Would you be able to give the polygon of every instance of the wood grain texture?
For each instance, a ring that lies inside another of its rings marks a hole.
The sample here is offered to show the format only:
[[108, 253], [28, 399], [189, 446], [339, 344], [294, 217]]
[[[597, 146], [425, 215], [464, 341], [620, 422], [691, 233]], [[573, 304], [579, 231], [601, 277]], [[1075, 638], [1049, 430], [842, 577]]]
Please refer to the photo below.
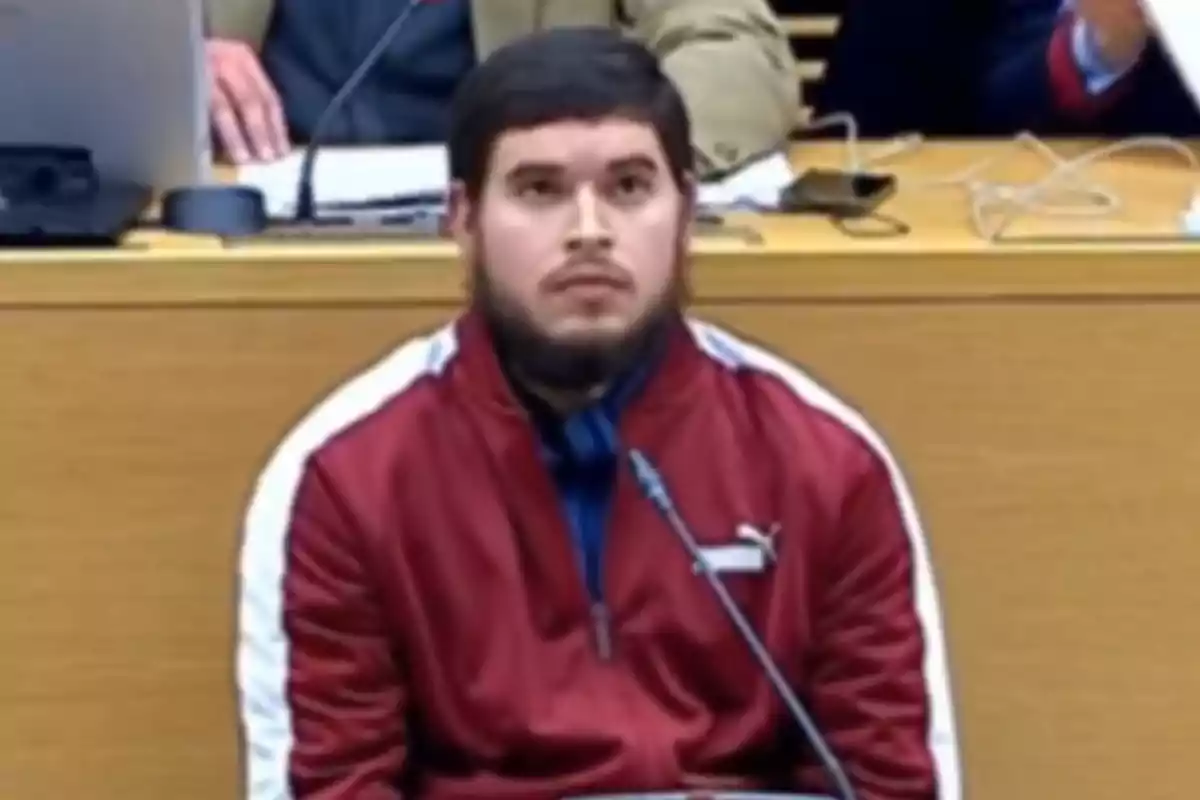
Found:
[[[1200, 735], [1198, 654], [1189, 620], [1200, 599], [1193, 572], [1200, 550], [1195, 531], [1200, 445], [1192, 420], [1200, 401], [1200, 382], [1186, 366], [1186, 354], [1200, 349], [1197, 301], [894, 301], [864, 296], [855, 301], [709, 301], [699, 311], [783, 351], [867, 410], [907, 465], [924, 508], [943, 586], [971, 797], [979, 800], [1172, 798], [1188, 776], [1190, 746]], [[448, 317], [452, 306], [268, 307], [10, 309], [0, 316], [0, 480], [6, 488], [0, 496], [0, 623], [6, 655], [0, 665], [0, 797], [76, 796], [108, 800], [235, 798], [239, 785], [231, 659], [236, 532], [251, 481], [279, 435], [340, 378], [374, 360], [399, 339]], [[778, 295], [803, 294], [782, 278]]]

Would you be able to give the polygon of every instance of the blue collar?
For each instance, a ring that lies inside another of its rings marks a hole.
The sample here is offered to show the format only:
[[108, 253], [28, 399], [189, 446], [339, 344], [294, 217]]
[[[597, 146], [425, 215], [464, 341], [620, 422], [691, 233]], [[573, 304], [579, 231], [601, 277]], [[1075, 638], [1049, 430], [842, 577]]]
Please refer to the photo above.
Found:
[[648, 358], [626, 373], [596, 402], [565, 417], [558, 414], [537, 398], [522, 397], [541, 440], [544, 457], [553, 469], [569, 469], [590, 470], [611, 468], [620, 451], [618, 427], [621, 414], [644, 386], [656, 360]]

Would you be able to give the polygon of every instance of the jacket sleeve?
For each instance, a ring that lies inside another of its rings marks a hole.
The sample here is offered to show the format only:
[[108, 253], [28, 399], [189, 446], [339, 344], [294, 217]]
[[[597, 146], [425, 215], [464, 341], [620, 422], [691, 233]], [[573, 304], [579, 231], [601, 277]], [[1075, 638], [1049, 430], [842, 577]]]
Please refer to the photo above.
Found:
[[637, 35], [661, 58], [665, 70], [680, 88], [694, 125], [693, 136], [703, 172], [724, 171], [782, 143], [797, 122], [799, 107], [799, 83], [789, 42], [780, 22], [764, 0], [625, 0], [624, 7]]
[[1077, 61], [1073, 42], [1074, 14], [1061, 8], [1058, 0], [1008, 0], [986, 51], [982, 111], [990, 126], [1009, 131], [1025, 129], [1050, 133], [1094, 133], [1087, 125], [1110, 107], [1123, 95], [1127, 80], [1124, 76], [1114, 81], [1104, 91], [1094, 92], [1089, 89], [1086, 78]]
[[399, 800], [398, 782], [405, 763], [404, 716], [404, 682], [393, 656], [367, 572], [357, 528], [319, 467], [310, 465], [291, 483], [279, 465], [267, 468], [247, 517], [242, 550], [239, 616], [238, 677], [245, 742], [249, 800]]
[[[938, 601], [918, 520], [900, 472], [874, 456], [845, 500], [835, 538], [828, 543], [815, 606], [815, 647], [812, 654], [809, 702], [817, 724], [842, 763], [861, 800], [961, 800], [956, 737]], [[819, 769], [809, 764], [801, 772], [800, 785], [830, 788]]]

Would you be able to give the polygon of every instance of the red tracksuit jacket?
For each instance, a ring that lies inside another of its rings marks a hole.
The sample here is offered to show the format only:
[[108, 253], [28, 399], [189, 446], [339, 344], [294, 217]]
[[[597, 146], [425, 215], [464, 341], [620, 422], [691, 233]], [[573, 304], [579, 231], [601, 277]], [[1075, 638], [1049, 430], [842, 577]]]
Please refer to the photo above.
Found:
[[[251, 800], [550, 799], [601, 791], [669, 789], [825, 789], [822, 773], [711, 590], [626, 468], [618, 472], [603, 559], [612, 653], [602, 658], [572, 539], [531, 425], [508, 387], [483, 325], [470, 314], [439, 333], [409, 342], [325, 400], [285, 439], [261, 477], [247, 516], [242, 554], [238, 673]], [[710, 325], [681, 323], [660, 365], [620, 419], [620, 441], [652, 458], [705, 551], [753, 555], [738, 530], [774, 531], [775, 562], [721, 576], [841, 758], [862, 800], [959, 800], [959, 768], [939, 609], [917, 515], [899, 472], [879, 438], [857, 414], [791, 365]]]

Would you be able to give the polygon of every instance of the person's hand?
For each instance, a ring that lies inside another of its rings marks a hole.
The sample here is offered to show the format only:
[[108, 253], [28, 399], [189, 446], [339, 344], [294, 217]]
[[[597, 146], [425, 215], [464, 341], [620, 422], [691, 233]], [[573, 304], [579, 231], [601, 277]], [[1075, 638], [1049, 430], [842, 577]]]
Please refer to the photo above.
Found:
[[205, 43], [210, 89], [210, 117], [219, 143], [234, 162], [240, 164], [255, 160], [269, 161], [283, 157], [291, 148], [280, 98], [252, 48], [244, 42], [211, 38]]
[[1143, 8], [1141, 0], [1075, 0], [1074, 6], [1077, 17], [1086, 22], [1092, 31], [1101, 56], [1108, 65], [1115, 69], [1123, 70], [1133, 65], [1140, 57], [1146, 46], [1151, 34], [1150, 25]]

